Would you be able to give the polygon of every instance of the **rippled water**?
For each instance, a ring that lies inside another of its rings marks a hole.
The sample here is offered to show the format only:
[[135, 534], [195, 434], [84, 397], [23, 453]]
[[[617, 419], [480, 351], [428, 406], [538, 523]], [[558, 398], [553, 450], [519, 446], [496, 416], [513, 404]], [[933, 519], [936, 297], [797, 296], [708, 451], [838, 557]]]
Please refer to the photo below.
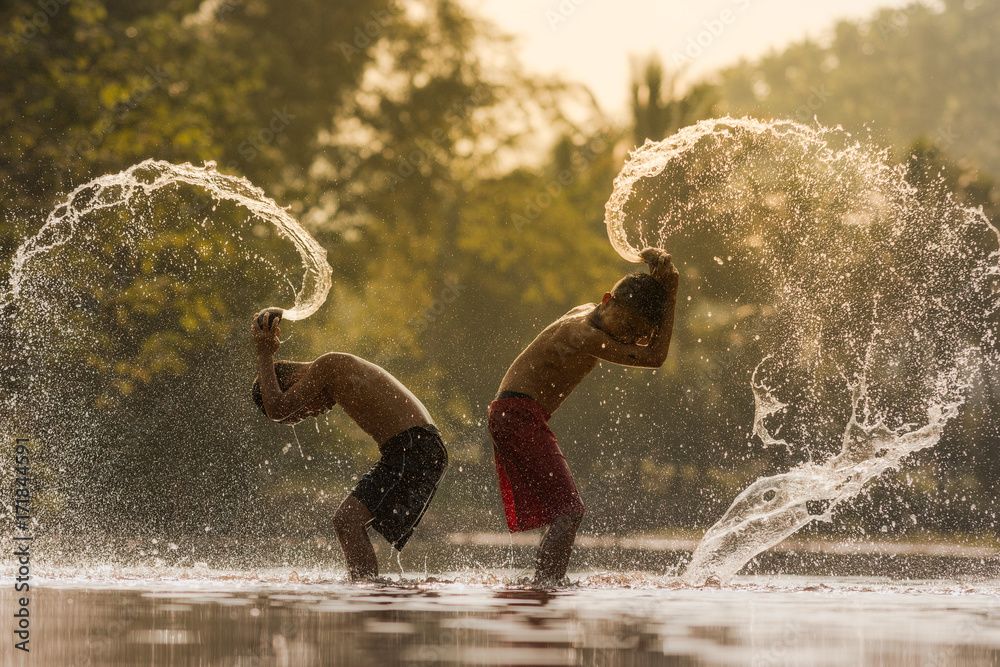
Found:
[[[452, 664], [485, 665], [994, 665], [1000, 662], [1000, 580], [952, 581], [894, 581], [856, 578], [776, 577], [738, 577], [726, 588], [686, 588], [672, 578], [626, 572], [594, 572], [575, 575], [575, 586], [555, 591], [532, 590], [514, 584], [515, 572], [499, 570], [452, 573], [383, 585], [356, 586], [343, 583], [337, 574], [299, 573], [283, 570], [249, 574], [210, 572], [199, 578], [96, 578], [67, 572], [43, 579], [32, 591], [31, 655], [15, 652], [9, 639], [0, 644], [2, 665], [203, 665], [207, 666], [416, 665]], [[13, 583], [9, 578], [0, 581], [3, 609], [12, 609]]]

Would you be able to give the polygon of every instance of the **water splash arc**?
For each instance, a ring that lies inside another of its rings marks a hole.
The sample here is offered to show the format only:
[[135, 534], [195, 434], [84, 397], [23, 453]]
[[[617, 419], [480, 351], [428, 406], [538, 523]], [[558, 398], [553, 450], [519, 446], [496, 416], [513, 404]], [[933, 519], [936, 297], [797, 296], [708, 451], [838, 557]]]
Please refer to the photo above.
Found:
[[20, 247], [14, 257], [7, 294], [0, 295], [0, 308], [17, 300], [27, 264], [71, 240], [77, 230], [77, 224], [84, 213], [124, 205], [140, 192], [147, 194], [181, 183], [201, 188], [218, 201], [230, 201], [245, 208], [254, 216], [272, 224], [280, 236], [291, 242], [299, 253], [304, 271], [301, 287], [297, 290], [294, 306], [284, 310], [283, 317], [289, 320], [300, 320], [312, 314], [323, 304], [332, 285], [332, 270], [328, 263], [326, 250], [286, 211], [245, 178], [223, 174], [217, 171], [213, 161], [200, 168], [189, 163], [175, 164], [160, 160], [148, 159], [121, 172], [102, 176], [75, 188], [64, 201], [50, 212], [39, 232]]
[[717, 265], [697, 268], [733, 291], [718, 288], [712, 310], [739, 292], [738, 307], [771, 313], [760, 332], [760, 358], [750, 380], [755, 410], [752, 432], [764, 446], [779, 445], [807, 460], [782, 474], [759, 479], [736, 497], [721, 519], [706, 532], [682, 578], [696, 584], [714, 576], [725, 582], [761, 551], [768, 549], [813, 520], [830, 520], [836, 507], [858, 494], [867, 483], [900, 464], [910, 454], [937, 444], [947, 423], [958, 413], [977, 377], [995, 370], [999, 233], [980, 211], [961, 207], [939, 178], [919, 187], [911, 182], [906, 165], [894, 164], [885, 150], [863, 144], [839, 128], [729, 117], [701, 121], [659, 142], [649, 141], [631, 153], [615, 182], [605, 216], [610, 243], [624, 259], [639, 262], [641, 249], [653, 246], [670, 251], [678, 261], [709, 253]]

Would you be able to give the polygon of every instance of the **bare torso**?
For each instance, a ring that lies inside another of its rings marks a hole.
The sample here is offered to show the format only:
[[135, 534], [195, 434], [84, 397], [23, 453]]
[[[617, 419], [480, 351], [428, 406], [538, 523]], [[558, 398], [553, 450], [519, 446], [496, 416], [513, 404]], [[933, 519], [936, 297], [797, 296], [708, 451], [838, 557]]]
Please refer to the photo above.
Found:
[[526, 347], [509, 368], [500, 385], [500, 391], [513, 391], [530, 395], [550, 413], [554, 413], [565, 399], [589, 373], [593, 371], [599, 361], [597, 357], [582, 351], [588, 329], [593, 329], [588, 320], [598, 304], [584, 304], [573, 309], [547, 327]]
[[380, 445], [409, 428], [433, 423], [431, 416], [421, 402], [397, 379], [379, 366], [353, 355], [344, 353], [327, 353], [308, 363], [300, 363], [287, 381], [287, 388], [283, 390], [276, 377], [274, 355], [280, 347], [277, 309], [265, 309], [252, 318], [251, 329], [257, 350], [258, 376], [262, 407], [269, 418], [287, 424], [293, 424], [306, 418], [319, 416], [339, 403], [351, 419]]
[[348, 416], [380, 445], [399, 433], [409, 428], [433, 423], [431, 416], [421, 402], [397, 379], [379, 366], [353, 355], [336, 353], [336, 368], [331, 379], [321, 393], [325, 410], [338, 403]]

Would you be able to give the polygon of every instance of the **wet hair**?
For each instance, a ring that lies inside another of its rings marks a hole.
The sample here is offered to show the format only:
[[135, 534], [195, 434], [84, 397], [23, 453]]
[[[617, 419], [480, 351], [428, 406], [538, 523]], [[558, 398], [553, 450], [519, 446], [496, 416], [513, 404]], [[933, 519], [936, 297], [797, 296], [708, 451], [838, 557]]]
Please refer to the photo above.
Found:
[[[274, 362], [274, 368], [278, 383], [280, 388], [283, 392], [288, 390], [294, 383], [291, 379], [294, 373], [302, 366], [302, 362], [280, 360]], [[252, 387], [251, 392], [252, 399], [263, 413], [267, 416], [263, 403], [259, 375], [255, 380]]]
[[643, 273], [633, 273], [623, 278], [612, 288], [611, 297], [621, 306], [632, 313], [645, 319], [650, 325], [655, 326], [660, 323], [669, 300], [669, 295], [661, 283], [649, 274]]

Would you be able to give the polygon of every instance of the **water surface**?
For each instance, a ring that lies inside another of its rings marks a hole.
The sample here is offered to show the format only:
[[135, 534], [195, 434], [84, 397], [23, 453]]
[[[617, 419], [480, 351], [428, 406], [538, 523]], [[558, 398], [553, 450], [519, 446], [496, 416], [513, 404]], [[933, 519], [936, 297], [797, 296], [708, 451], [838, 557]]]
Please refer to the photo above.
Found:
[[[456, 572], [377, 585], [350, 585], [336, 573], [296, 573], [274, 570], [260, 573], [212, 572], [185, 579], [175, 576], [131, 578], [60, 575], [41, 579], [32, 590], [32, 652], [27, 658], [5, 641], [0, 649], [3, 665], [196, 665], [203, 666], [296, 665], [820, 665], [1000, 665], [1000, 580], [881, 580], [872, 578], [767, 576], [736, 577], [730, 587], [689, 588], [668, 577], [616, 571], [577, 573], [572, 587], [551, 591], [533, 590], [517, 584], [517, 572], [500, 570]], [[13, 582], [5, 577], [0, 594], [4, 610], [13, 608]]]

